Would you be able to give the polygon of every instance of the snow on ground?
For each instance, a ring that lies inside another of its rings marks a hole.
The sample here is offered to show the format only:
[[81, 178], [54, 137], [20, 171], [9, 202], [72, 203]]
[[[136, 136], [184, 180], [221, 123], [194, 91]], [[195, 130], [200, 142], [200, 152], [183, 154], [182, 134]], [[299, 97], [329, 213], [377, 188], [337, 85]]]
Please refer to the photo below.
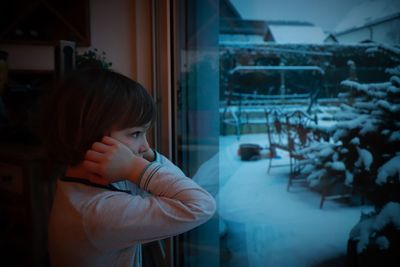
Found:
[[[220, 266], [256, 267], [273, 266], [283, 267], [288, 266], [313, 266], [330, 259], [346, 255], [346, 248], [350, 230], [359, 220], [361, 210], [371, 208], [363, 206], [353, 206], [347, 203], [341, 203], [330, 200], [325, 202], [323, 209], [319, 209], [320, 195], [301, 185], [294, 185], [288, 193], [286, 189], [289, 169], [285, 167], [272, 168], [267, 175], [268, 160], [264, 158], [258, 161], [244, 162], [237, 156], [237, 150], [241, 143], [256, 143], [267, 148], [267, 136], [263, 134], [243, 135], [238, 142], [235, 136], [221, 136], [220, 141], [219, 165], [220, 187], [216, 196], [219, 207], [219, 215], [227, 225], [226, 245], [232, 256]], [[280, 152], [281, 159], [274, 159], [273, 165], [288, 163], [288, 156]]]

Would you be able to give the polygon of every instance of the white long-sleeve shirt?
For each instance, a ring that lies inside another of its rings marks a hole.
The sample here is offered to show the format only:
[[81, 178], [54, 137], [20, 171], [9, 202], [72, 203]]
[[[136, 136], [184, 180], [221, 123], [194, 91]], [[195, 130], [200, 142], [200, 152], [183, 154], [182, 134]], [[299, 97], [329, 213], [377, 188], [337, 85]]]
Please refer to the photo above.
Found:
[[145, 170], [142, 175], [139, 186], [123, 180], [112, 185], [121, 190], [130, 190], [130, 193], [89, 185], [75, 181], [59, 180], [49, 221], [49, 251], [52, 267], [69, 266], [101, 267], [106, 266], [141, 266], [141, 251], [140, 244], [166, 238], [192, 229], [207, 221], [215, 213], [215, 202], [211, 195], [182, 173], [182, 171], [161, 155], [157, 153], [157, 160], [151, 163]]

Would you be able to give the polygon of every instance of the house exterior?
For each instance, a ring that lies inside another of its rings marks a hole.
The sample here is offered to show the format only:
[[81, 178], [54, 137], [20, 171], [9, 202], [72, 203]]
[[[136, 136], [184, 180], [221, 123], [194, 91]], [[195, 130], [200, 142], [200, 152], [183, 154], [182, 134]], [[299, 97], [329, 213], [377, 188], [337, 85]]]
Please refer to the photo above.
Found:
[[293, 21], [259, 20], [255, 20], [243, 19], [239, 13], [229, 0], [220, 1], [220, 12], [221, 16], [220, 20], [219, 41], [222, 44], [263, 44], [267, 43], [290, 44], [298, 43], [305, 44], [311, 43], [316, 44], [323, 44], [325, 37], [325, 35], [320, 27], [308, 22]]
[[337, 26], [333, 33], [334, 36], [339, 43], [357, 43], [374, 42], [390, 44], [400, 44], [400, 1], [396, 0], [373, 0], [371, 1], [367, 1], [353, 8], [349, 12]]
[[265, 40], [268, 42], [271, 42], [281, 44], [322, 44], [325, 38], [325, 34], [321, 28], [313, 24], [308, 22], [294, 21], [267, 21], [268, 29]]
[[338, 43], [338, 41], [336, 37], [331, 33], [327, 34], [324, 40], [324, 43], [329, 44], [334, 44]]

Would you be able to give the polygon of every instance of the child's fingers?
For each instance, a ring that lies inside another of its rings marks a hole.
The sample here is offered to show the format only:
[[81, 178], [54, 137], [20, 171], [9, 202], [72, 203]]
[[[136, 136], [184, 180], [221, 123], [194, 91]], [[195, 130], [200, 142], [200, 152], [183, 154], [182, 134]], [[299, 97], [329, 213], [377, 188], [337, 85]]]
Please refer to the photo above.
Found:
[[113, 138], [108, 136], [104, 136], [102, 139], [102, 141], [104, 144], [111, 145], [116, 145], [121, 143], [117, 140]]
[[94, 162], [89, 160], [84, 160], [83, 162], [83, 166], [90, 172], [94, 174], [99, 174], [100, 164]]
[[104, 136], [102, 139], [102, 142], [107, 145], [113, 146], [113, 145], [117, 146], [117, 145], [126, 147], [125, 146], [123, 143], [116, 139], [108, 136]]
[[109, 150], [109, 146], [106, 145], [100, 142], [94, 142], [92, 146], [92, 150], [103, 153], [107, 152]]
[[101, 161], [103, 154], [95, 151], [93, 150], [88, 150], [85, 155], [85, 159], [90, 161], [99, 162]]

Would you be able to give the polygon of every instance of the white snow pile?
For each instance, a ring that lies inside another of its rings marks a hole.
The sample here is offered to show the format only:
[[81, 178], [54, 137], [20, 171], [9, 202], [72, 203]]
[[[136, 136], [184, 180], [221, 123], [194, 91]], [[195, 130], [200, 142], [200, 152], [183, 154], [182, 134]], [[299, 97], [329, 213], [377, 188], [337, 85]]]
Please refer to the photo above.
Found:
[[362, 84], [357, 82], [348, 80], [345, 80], [341, 82], [341, 86], [347, 88], [351, 90], [355, 90], [361, 93], [364, 93], [372, 97], [382, 98], [386, 97], [386, 92], [388, 87], [392, 85], [392, 82], [376, 83]]
[[399, 95], [400, 93], [400, 85], [396, 86], [398, 87], [394, 86], [390, 86], [388, 89], [388, 93], [395, 94]]
[[345, 105], [342, 105], [341, 108], [341, 110], [337, 112], [337, 113], [333, 115], [333, 118], [338, 121], [343, 120], [349, 119], [353, 119], [357, 118], [359, 114], [355, 112], [353, 108], [346, 108]]
[[[338, 111], [332, 112], [332, 118], [337, 122], [329, 127], [330, 139], [303, 150], [305, 155], [313, 161], [304, 164], [300, 173], [306, 177], [311, 187], [317, 185], [322, 181], [338, 175], [343, 175], [343, 184], [353, 186], [353, 180], [357, 173], [367, 172], [369, 177], [376, 177], [375, 182], [379, 184], [385, 183], [394, 176], [399, 179], [400, 159], [394, 158], [382, 166], [382, 149], [386, 150], [388, 154], [387, 159], [400, 155], [400, 151], [395, 150], [399, 147], [400, 137], [400, 93], [400, 70], [398, 76], [392, 76], [388, 82], [376, 83], [361, 83], [349, 80], [342, 81], [341, 85], [346, 92], [339, 94], [345, 103], [341, 104]], [[389, 51], [389, 47], [379, 46], [379, 49], [383, 49], [400, 56], [400, 49], [394, 48]], [[348, 65], [353, 63], [349, 60]], [[373, 52], [373, 48], [368, 52]], [[384, 240], [380, 240], [383, 245]]]
[[[395, 62], [400, 62], [400, 50], [399, 46], [394, 46], [382, 44], [379, 44], [379, 45], [367, 48], [365, 51], [368, 55], [372, 55], [378, 52], [388, 53], [391, 55], [391, 59]], [[390, 74], [393, 75], [400, 76], [400, 65], [399, 65], [392, 68], [386, 68], [385, 72]], [[397, 1], [399, 4], [400, 2], [396, 0], [393, 1]]]
[[366, 53], [369, 54], [374, 54], [379, 52], [380, 51], [379, 46], [372, 46], [374, 47], [370, 47], [365, 50]]
[[342, 86], [346, 87], [350, 89], [354, 89], [358, 91], [367, 91], [368, 89], [368, 85], [366, 84], [361, 84], [357, 82], [348, 80], [345, 80], [341, 82], [341, 86]]
[[327, 178], [328, 171], [343, 172], [344, 175], [346, 175], [346, 185], [351, 185], [353, 180], [353, 174], [349, 173], [344, 162], [340, 160], [340, 154], [344, 154], [348, 153], [348, 149], [344, 148], [340, 142], [336, 143], [323, 142], [321, 143], [316, 143], [309, 147], [302, 150], [301, 151], [302, 154], [306, 154], [308, 159], [297, 163], [304, 167], [299, 171], [305, 175], [307, 181], [310, 187], [316, 187], [320, 183], [322, 179]]
[[345, 176], [345, 185], [350, 186], [354, 183], [353, 182], [354, 177], [353, 173], [347, 170], [346, 169]]
[[392, 68], [388, 68], [384, 71], [387, 73], [392, 74], [390, 75], [395, 75], [400, 76], [400, 65]]
[[393, 87], [395, 86], [400, 87], [400, 78], [397, 76], [393, 76], [390, 78], [390, 82], [394, 85]]
[[364, 149], [357, 147], [356, 147], [359, 157], [357, 161], [355, 162], [355, 166], [360, 168], [361, 167], [368, 171], [370, 170], [370, 167], [373, 162], [373, 156], [370, 151], [366, 150], [368, 149]]
[[[384, 118], [388, 116], [395, 116], [400, 115], [400, 103], [395, 101], [400, 97], [400, 78], [397, 76], [392, 76], [389, 82], [381, 83], [361, 84], [357, 82], [348, 80], [342, 81], [341, 85], [350, 92], [349, 99], [353, 98], [352, 105], [341, 105], [341, 112], [336, 113], [334, 118], [338, 120], [336, 133], [333, 129], [332, 131], [334, 140], [339, 140], [348, 135], [351, 130], [358, 129], [358, 134], [363, 135], [379, 131], [385, 124]], [[390, 142], [394, 142], [400, 139], [397, 129], [393, 129], [393, 133], [387, 133]]]
[[400, 131], [393, 131], [390, 136], [389, 138], [389, 142], [399, 142], [400, 140]]
[[343, 137], [347, 135], [350, 130], [357, 129], [361, 129], [360, 133], [363, 134], [373, 131], [376, 131], [377, 127], [377, 123], [375, 120], [371, 120], [370, 116], [365, 114], [361, 115], [360, 114], [355, 118], [350, 120], [340, 121], [336, 124], [337, 129], [333, 135], [333, 139], [336, 141], [340, 140]]
[[367, 135], [365, 134], [377, 132], [379, 128], [379, 123], [380, 125], [381, 121], [373, 118], [371, 118], [365, 122], [362, 126], [362, 130], [361, 128], [360, 133], [362, 135]]
[[379, 213], [373, 212], [369, 214], [362, 214], [360, 220], [358, 224], [354, 226], [350, 233], [350, 238], [358, 241], [357, 246], [357, 252], [362, 253], [366, 249], [368, 245], [373, 244], [377, 245], [379, 249], [383, 250], [390, 248], [390, 240], [380, 232], [389, 224], [393, 224], [396, 229], [400, 232], [400, 203], [392, 202], [388, 202], [382, 209]]
[[321, 169], [314, 171], [306, 177], [307, 182], [309, 183], [310, 187], [314, 187], [318, 185], [322, 177], [324, 177], [327, 172], [325, 169]]
[[336, 161], [332, 162], [329, 162], [328, 164], [329, 168], [333, 169], [331, 170], [340, 171], [345, 171], [346, 169], [346, 167], [344, 163], [340, 161]]
[[350, 144], [356, 145], [360, 145], [360, 139], [358, 137], [354, 137], [350, 142]]
[[333, 148], [331, 146], [327, 146], [325, 147], [318, 152], [317, 155], [319, 157], [326, 158], [332, 155], [334, 152]]
[[374, 110], [376, 108], [376, 104], [374, 102], [370, 101], [368, 102], [356, 102], [354, 105], [354, 107], [358, 109], [362, 109], [367, 111]]
[[395, 156], [379, 168], [377, 177], [376, 182], [377, 184], [381, 185], [388, 182], [388, 178], [396, 178], [397, 176], [397, 180], [400, 181], [400, 156]]
[[400, 56], [400, 49], [396, 47], [391, 45], [381, 44], [380, 43], [379, 47], [392, 53], [393, 54], [398, 56], [399, 58]]
[[377, 106], [378, 106], [383, 109], [391, 113], [399, 113], [400, 111], [400, 104], [392, 104], [385, 100], [380, 100], [378, 101], [377, 102]]

